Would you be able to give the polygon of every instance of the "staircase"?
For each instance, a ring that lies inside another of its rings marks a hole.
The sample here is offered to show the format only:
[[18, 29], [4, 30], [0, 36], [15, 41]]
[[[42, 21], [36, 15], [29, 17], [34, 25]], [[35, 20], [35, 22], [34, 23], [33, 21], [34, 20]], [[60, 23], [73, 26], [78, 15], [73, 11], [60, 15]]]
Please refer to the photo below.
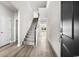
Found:
[[36, 30], [38, 19], [36, 18], [34, 18], [30, 28], [28, 32], [25, 36], [23, 44], [26, 45], [35, 45], [36, 41]]

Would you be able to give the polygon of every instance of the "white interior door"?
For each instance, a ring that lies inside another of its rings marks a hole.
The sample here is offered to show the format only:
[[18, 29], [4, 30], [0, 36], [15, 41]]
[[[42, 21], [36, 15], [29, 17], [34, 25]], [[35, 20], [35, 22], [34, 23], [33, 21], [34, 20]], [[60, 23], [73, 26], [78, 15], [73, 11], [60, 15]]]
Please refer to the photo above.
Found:
[[7, 17], [4, 17], [0, 18], [0, 47], [9, 43], [10, 43], [11, 37], [11, 19], [10, 18], [4, 19]]

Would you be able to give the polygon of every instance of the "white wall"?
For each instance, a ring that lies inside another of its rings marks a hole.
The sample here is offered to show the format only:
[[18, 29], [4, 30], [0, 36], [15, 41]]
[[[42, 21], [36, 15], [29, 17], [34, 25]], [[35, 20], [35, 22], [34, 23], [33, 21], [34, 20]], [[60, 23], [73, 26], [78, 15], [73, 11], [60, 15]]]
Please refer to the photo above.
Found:
[[38, 11], [34, 11], [33, 17], [36, 18], [38, 18]]
[[17, 46], [21, 46], [20, 45], [24, 39], [24, 38], [28, 31], [31, 25], [33, 18], [33, 11], [29, 3], [30, 2], [24, 1], [14, 1], [16, 2], [11, 2], [18, 10], [18, 24], [19, 22], [18, 29], [18, 41], [19, 45]]
[[27, 3], [27, 6], [25, 8], [24, 5], [20, 11], [20, 38], [23, 42], [23, 40], [29, 29], [31, 25], [33, 18], [33, 12], [29, 5]]
[[[10, 40], [11, 42], [13, 38], [12, 33], [13, 30], [10, 29], [12, 29], [11, 25], [12, 27], [11, 22], [12, 24], [12, 20], [14, 20], [14, 16], [13, 18], [14, 14], [12, 11], [2, 4], [0, 4], [0, 42], [0, 46], [2, 46], [8, 43], [10, 43]], [[1, 34], [2, 31], [4, 33]]]
[[40, 8], [38, 9], [39, 11], [39, 18], [42, 19], [40, 18], [44, 19], [42, 18], [48, 18], [48, 8]]
[[59, 42], [60, 32], [60, 22], [61, 14], [60, 10], [61, 12], [60, 8], [61, 9], [60, 5], [61, 7], [60, 3], [61, 5], [60, 1], [54, 1], [50, 2], [48, 7], [50, 12], [49, 13], [48, 26], [48, 33], [47, 31], [48, 35], [47, 33], [48, 37], [48, 40], [52, 46], [57, 55], [58, 56], [62, 55], [60, 54], [61, 52], [60, 53], [61, 47], [61, 43]]

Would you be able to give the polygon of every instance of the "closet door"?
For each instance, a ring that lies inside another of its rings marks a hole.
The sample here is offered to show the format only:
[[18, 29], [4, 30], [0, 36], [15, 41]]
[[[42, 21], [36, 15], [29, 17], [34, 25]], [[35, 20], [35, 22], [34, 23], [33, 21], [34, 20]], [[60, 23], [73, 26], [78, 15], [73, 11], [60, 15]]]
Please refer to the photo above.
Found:
[[6, 17], [2, 17], [1, 19], [0, 17], [0, 47], [9, 43], [10, 43], [11, 37], [11, 22], [9, 18], [7, 20]]

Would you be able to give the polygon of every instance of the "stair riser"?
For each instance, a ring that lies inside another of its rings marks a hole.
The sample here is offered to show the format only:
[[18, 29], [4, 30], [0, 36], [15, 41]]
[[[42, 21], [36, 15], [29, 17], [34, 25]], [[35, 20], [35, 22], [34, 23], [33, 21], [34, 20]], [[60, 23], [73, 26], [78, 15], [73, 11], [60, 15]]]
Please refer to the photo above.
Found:
[[34, 42], [28, 42], [28, 41], [23, 44], [25, 45], [34, 45]]

